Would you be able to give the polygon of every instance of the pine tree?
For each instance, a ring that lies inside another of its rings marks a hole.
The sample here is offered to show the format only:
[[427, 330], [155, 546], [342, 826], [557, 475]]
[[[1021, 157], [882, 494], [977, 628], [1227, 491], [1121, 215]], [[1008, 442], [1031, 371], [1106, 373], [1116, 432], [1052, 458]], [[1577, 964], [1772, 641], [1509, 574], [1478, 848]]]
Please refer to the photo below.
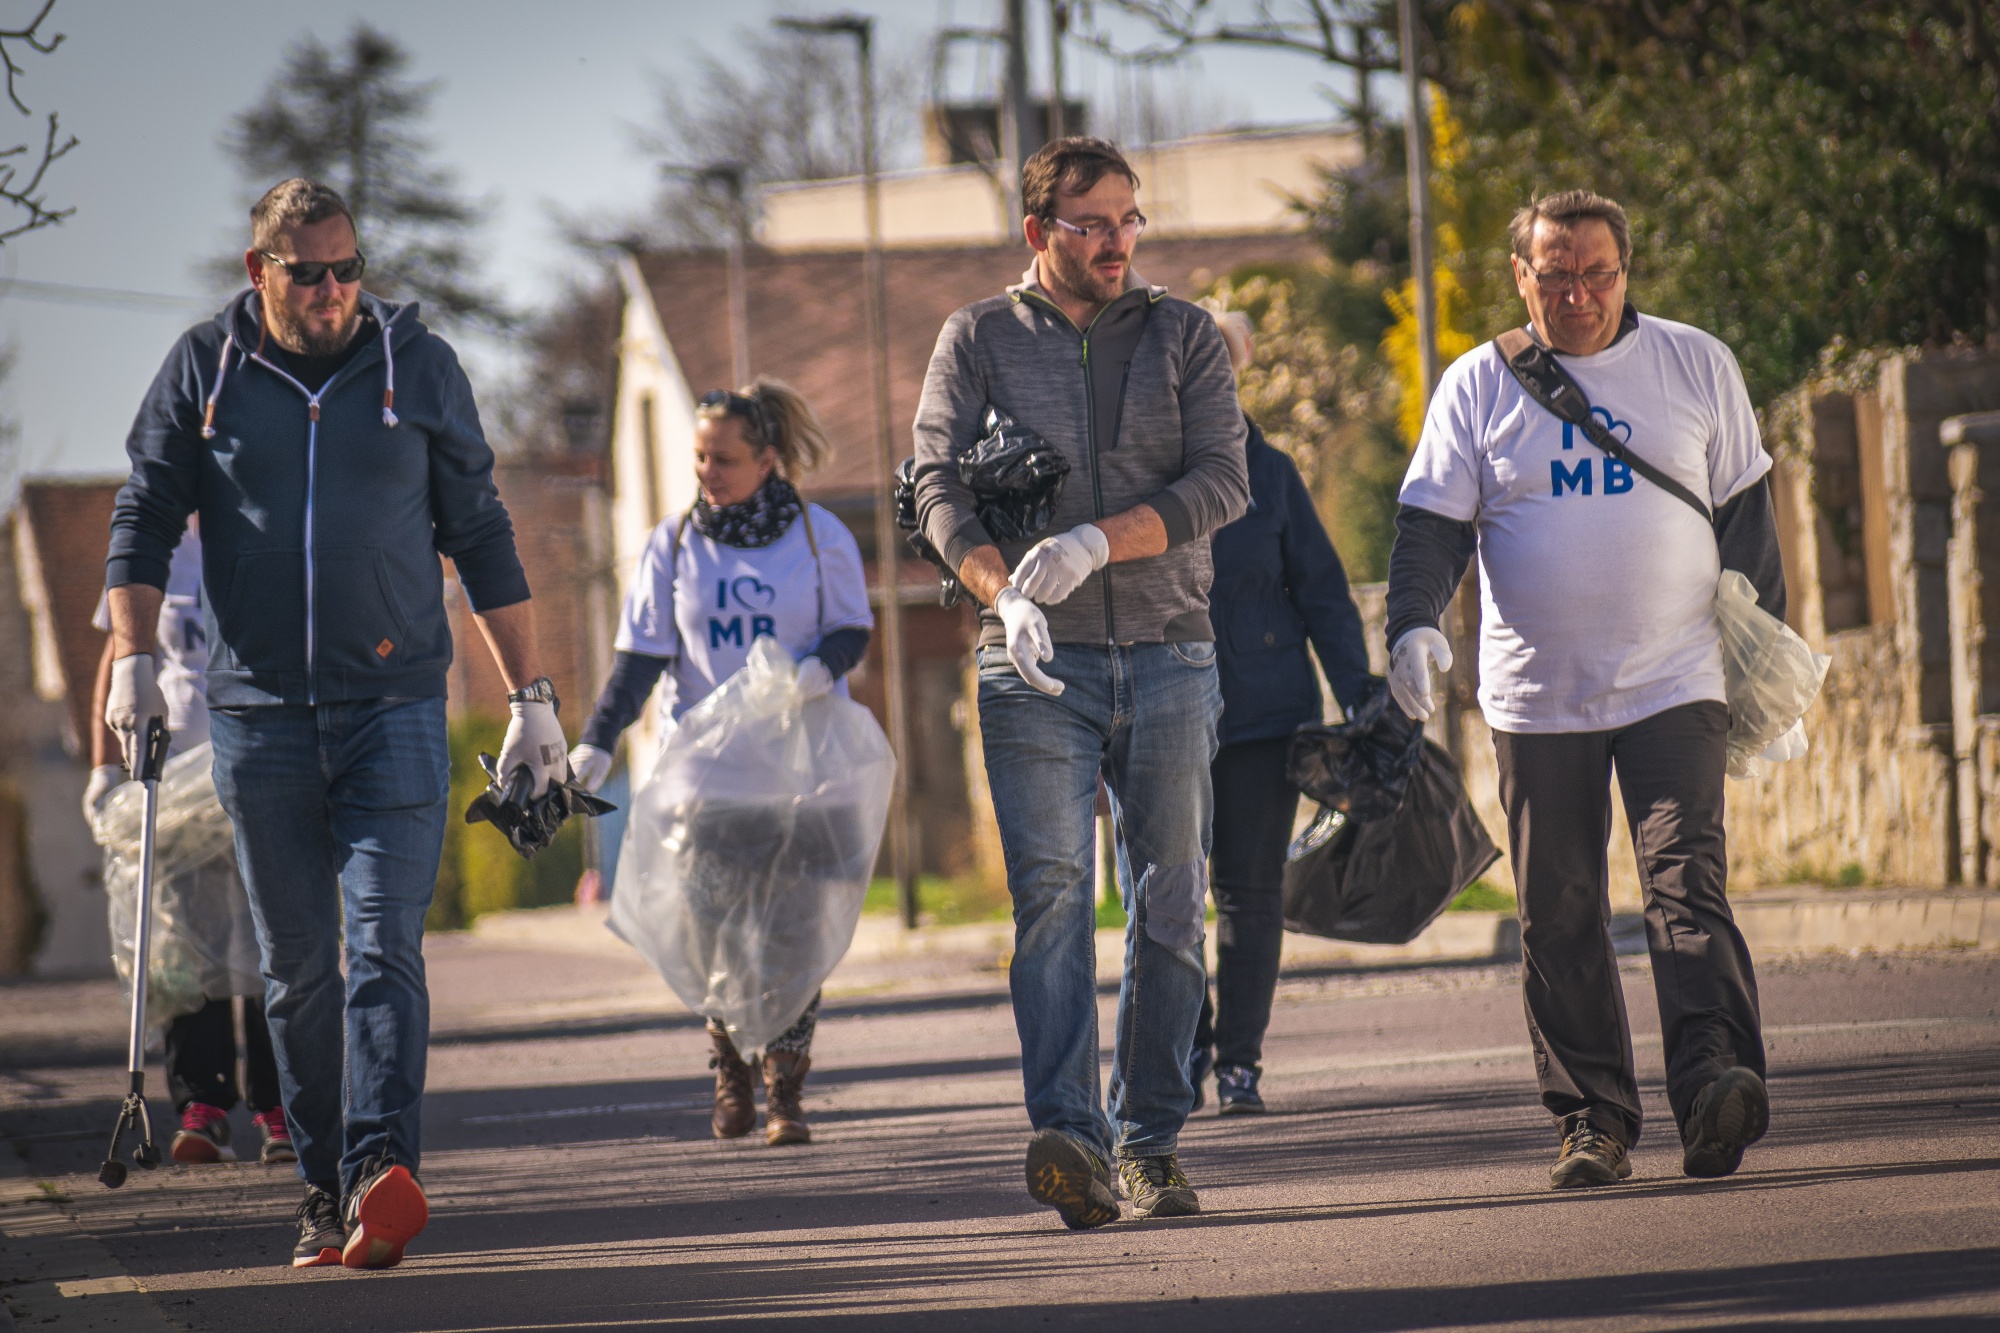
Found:
[[366, 288], [388, 299], [419, 299], [432, 316], [491, 329], [509, 326], [514, 318], [497, 295], [480, 283], [468, 243], [487, 204], [463, 199], [451, 172], [434, 164], [421, 126], [439, 85], [408, 78], [409, 54], [392, 37], [358, 21], [339, 48], [332, 50], [310, 35], [291, 49], [259, 100], [235, 118], [223, 144], [256, 194], [283, 179], [303, 174], [339, 190], [355, 214], [362, 251], [368, 256]]

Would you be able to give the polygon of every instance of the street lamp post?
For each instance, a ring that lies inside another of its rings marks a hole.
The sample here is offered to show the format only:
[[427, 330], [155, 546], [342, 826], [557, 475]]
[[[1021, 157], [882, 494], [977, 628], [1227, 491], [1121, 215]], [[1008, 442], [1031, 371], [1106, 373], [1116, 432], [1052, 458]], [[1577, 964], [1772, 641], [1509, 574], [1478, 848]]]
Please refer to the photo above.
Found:
[[748, 225], [744, 168], [740, 164], [724, 162], [702, 167], [665, 164], [660, 169], [662, 175], [722, 185], [730, 199], [730, 224], [727, 245], [727, 285], [731, 354], [731, 387], [739, 388], [749, 383], [751, 372], [749, 347], [745, 259]]
[[856, 42], [859, 72], [865, 220], [864, 285], [876, 432], [876, 480], [875, 517], [878, 579], [881, 589], [885, 701], [891, 742], [897, 761], [889, 824], [891, 858], [903, 925], [915, 928], [918, 908], [913, 827], [909, 807], [910, 754], [905, 688], [904, 651], [898, 553], [901, 537], [895, 523], [893, 452], [875, 100], [872, 70], [872, 16], [845, 13], [816, 19], [777, 18], [779, 27], [802, 33], [849, 36]]
[[1427, 178], [1426, 121], [1417, 54], [1416, 0], [1399, 0], [1401, 63], [1406, 95], [1405, 119], [1410, 208], [1411, 259], [1416, 299], [1421, 401], [1427, 407], [1439, 375], [1436, 324], [1437, 319]]

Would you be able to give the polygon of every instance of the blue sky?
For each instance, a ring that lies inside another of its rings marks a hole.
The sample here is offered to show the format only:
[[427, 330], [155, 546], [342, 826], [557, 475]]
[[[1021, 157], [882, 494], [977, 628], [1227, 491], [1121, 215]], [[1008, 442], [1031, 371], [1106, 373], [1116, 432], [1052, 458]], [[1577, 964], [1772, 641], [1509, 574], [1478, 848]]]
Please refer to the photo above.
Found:
[[[560, 7], [520, 0], [402, 0], [398, 3], [296, 3], [280, 0], [59, 0], [49, 28], [68, 36], [53, 56], [27, 55], [19, 91], [38, 118], [53, 108], [82, 144], [50, 173], [49, 200], [78, 210], [65, 224], [0, 245], [0, 278], [199, 297], [198, 263], [240, 246], [248, 197], [217, 142], [229, 118], [257, 96], [289, 45], [310, 31], [330, 43], [363, 18], [399, 39], [411, 53], [416, 76], [441, 81], [430, 124], [437, 160], [455, 170], [466, 193], [496, 201], [480, 239], [489, 278], [518, 304], [533, 304], [569, 264], [548, 217], [550, 204], [572, 212], [639, 208], [651, 193], [652, 177], [628, 130], [653, 119], [655, 77], [686, 74], [701, 49], [727, 57], [743, 32], [780, 12], [809, 13], [848, 5], [744, 0], [729, 6], [693, 0], [570, 0]], [[0, 414], [19, 425], [21, 473], [120, 473], [123, 439], [135, 406], [174, 337], [214, 303], [143, 310], [38, 301], [0, 287], [0, 339], [16, 351], [15, 371], [0, 388]], [[1210, 52], [1173, 78], [1247, 124], [1291, 123], [1325, 118], [1324, 67], [1282, 52]], [[858, 0], [850, 7], [877, 14], [885, 45], [913, 46], [932, 25], [996, 23], [999, 0]], [[1111, 95], [1109, 67], [1076, 52], [1068, 81], [1071, 93]], [[466, 348], [476, 379], [491, 384], [509, 370], [498, 348]], [[40, 130], [0, 103], [0, 134], [9, 144]], [[0, 27], [32, 15], [41, 0], [0, 0]], [[1035, 69], [1041, 79], [1043, 42], [1035, 41]]]

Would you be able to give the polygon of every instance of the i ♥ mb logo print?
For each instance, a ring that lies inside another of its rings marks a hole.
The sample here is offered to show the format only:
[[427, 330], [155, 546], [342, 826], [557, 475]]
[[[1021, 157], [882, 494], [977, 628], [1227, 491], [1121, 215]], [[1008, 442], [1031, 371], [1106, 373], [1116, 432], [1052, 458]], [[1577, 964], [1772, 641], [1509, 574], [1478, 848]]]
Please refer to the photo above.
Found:
[[750, 611], [767, 611], [774, 605], [777, 597], [777, 589], [753, 576], [744, 576], [734, 579], [730, 585], [731, 595], [740, 607]]

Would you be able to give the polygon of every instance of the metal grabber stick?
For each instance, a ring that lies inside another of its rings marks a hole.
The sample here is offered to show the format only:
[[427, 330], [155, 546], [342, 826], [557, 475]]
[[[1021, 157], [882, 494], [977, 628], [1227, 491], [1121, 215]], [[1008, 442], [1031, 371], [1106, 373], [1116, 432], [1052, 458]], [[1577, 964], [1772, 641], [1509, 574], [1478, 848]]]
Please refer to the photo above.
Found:
[[98, 1179], [108, 1188], [117, 1188], [127, 1181], [127, 1167], [117, 1159], [120, 1142], [129, 1126], [136, 1128], [142, 1141], [132, 1150], [132, 1160], [148, 1171], [159, 1166], [162, 1157], [154, 1139], [144, 1091], [145, 1028], [151, 928], [155, 885], [155, 840], [158, 810], [158, 789], [170, 738], [163, 719], [151, 718], [144, 739], [134, 739], [127, 769], [143, 784], [143, 815], [135, 925], [128, 1058], [129, 1085]]

